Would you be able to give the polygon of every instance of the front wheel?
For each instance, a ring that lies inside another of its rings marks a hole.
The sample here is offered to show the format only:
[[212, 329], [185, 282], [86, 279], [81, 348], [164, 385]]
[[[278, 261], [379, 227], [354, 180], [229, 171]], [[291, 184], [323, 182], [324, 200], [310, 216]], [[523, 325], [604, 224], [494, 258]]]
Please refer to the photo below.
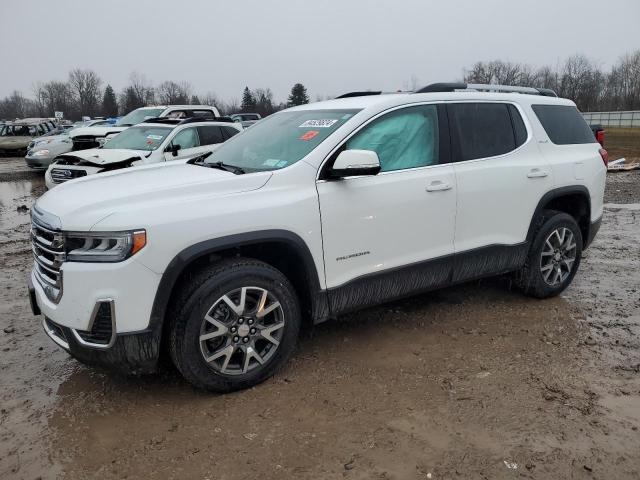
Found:
[[569, 286], [579, 267], [583, 244], [581, 231], [574, 218], [568, 214], [554, 211], [545, 211], [537, 222], [532, 244], [525, 264], [517, 276], [517, 283], [524, 293], [539, 298], [546, 298], [558, 295]]
[[295, 347], [300, 326], [300, 310], [295, 291], [289, 281], [281, 272], [260, 261], [248, 259], [231, 259], [221, 261], [190, 280], [176, 306], [170, 334], [170, 351], [175, 365], [185, 378], [197, 387], [218, 392], [227, 392], [253, 386], [271, 377], [289, 357]]

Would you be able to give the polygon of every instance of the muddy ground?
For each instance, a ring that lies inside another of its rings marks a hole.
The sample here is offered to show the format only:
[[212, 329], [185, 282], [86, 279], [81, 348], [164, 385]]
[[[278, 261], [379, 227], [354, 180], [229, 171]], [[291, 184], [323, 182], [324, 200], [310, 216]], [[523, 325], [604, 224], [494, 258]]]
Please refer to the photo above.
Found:
[[24, 282], [31, 263], [27, 234], [28, 208], [44, 188], [40, 177], [1, 160], [0, 172], [0, 479], [70, 478], [331, 479], [429, 479], [462, 478], [509, 479], [638, 479], [640, 470], [640, 172], [610, 174], [606, 196], [607, 205], [602, 230], [586, 254], [574, 284], [561, 297], [542, 301], [529, 299], [512, 290], [506, 278], [475, 282], [372, 309], [324, 324], [305, 336], [292, 361], [276, 377], [257, 388], [229, 395], [204, 394], [193, 389], [171, 370], [143, 378], [122, 378], [77, 364], [44, 335], [38, 318], [31, 316]]

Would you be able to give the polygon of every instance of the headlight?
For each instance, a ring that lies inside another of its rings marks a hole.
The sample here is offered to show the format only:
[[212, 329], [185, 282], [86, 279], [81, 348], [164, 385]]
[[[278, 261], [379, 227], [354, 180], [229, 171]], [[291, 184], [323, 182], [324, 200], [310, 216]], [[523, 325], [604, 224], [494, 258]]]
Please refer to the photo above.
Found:
[[142, 249], [146, 244], [146, 233], [143, 229], [134, 231], [114, 232], [69, 232], [65, 234], [65, 242], [66, 260], [73, 262], [120, 262], [130, 257]]
[[95, 142], [98, 143], [99, 146], [103, 146], [106, 143], [107, 139], [103, 137], [97, 137], [96, 139], [95, 137]]
[[37, 151], [30, 156], [42, 156], [49, 155], [50, 151], [46, 149], [41, 150]]

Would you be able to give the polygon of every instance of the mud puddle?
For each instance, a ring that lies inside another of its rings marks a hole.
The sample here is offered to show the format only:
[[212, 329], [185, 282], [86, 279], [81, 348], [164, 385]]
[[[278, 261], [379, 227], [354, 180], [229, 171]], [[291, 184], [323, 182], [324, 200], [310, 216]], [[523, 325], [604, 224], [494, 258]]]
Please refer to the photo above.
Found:
[[[195, 391], [170, 370], [146, 378], [122, 378], [77, 364], [48, 340], [29, 310], [23, 282], [32, 259], [18, 247], [0, 244], [0, 329], [11, 328], [13, 333], [0, 333], [0, 478], [207, 478], [211, 479], [278, 478], [426, 479], [451, 478], [614, 478], [640, 478], [640, 421], [638, 414], [640, 395], [640, 267], [640, 211], [621, 205], [608, 205], [601, 232], [586, 254], [574, 283], [562, 297], [543, 301], [529, 299], [512, 290], [507, 278], [478, 282], [367, 310], [320, 326], [304, 337], [293, 359], [274, 379], [247, 391], [220, 396]], [[608, 203], [640, 203], [639, 175], [618, 174], [614, 191], [608, 188]], [[3, 216], [1, 226], [11, 225], [11, 237], [25, 243], [28, 216]], [[38, 185], [5, 194], [0, 181], [0, 199], [21, 198]]]

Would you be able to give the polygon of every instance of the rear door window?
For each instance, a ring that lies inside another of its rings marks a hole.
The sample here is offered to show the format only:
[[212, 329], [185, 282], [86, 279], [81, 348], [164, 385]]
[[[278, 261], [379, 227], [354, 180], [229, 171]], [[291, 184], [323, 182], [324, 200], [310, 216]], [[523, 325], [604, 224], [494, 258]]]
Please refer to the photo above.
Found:
[[576, 107], [563, 105], [532, 105], [532, 108], [540, 121], [544, 129], [552, 142], [557, 145], [582, 144], [595, 143], [596, 140], [591, 130]]
[[226, 139], [228, 139], [234, 136], [239, 133], [241, 132], [235, 128], [226, 126], [222, 126], [224, 127], [221, 127], [226, 137]]
[[453, 152], [455, 161], [464, 161], [492, 157], [508, 153], [516, 148], [516, 138], [508, 105], [499, 103], [454, 103], [448, 105], [449, 121], [453, 139]]
[[219, 126], [199, 126], [197, 128], [200, 140], [200, 145], [208, 145], [222, 143], [225, 139]]

